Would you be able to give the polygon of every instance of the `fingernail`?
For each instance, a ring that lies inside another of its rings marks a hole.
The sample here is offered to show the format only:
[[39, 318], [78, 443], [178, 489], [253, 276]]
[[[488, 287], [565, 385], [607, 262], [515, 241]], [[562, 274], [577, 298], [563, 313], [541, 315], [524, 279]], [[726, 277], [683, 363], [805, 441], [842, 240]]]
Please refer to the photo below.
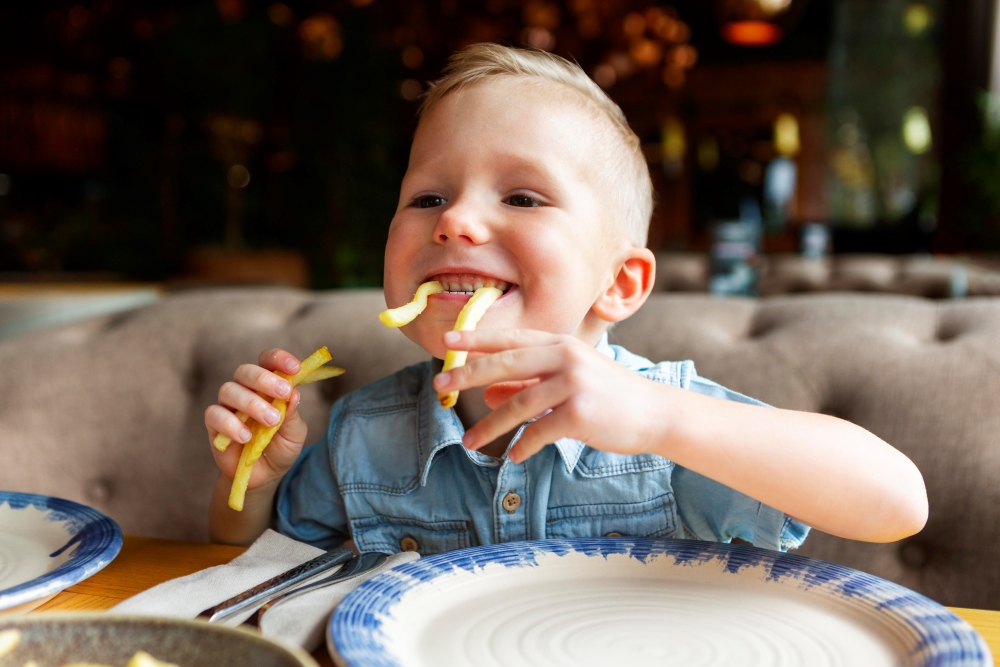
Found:
[[468, 449], [472, 449], [475, 444], [475, 438], [468, 434], [465, 434], [462, 439], [462, 445]]
[[443, 388], [449, 385], [451, 381], [451, 376], [449, 372], [442, 372], [437, 375], [436, 381], [436, 385]]
[[275, 387], [276, 391], [280, 396], [284, 397], [289, 395], [292, 388], [289, 382], [282, 380], [280, 380], [275, 383]]
[[455, 343], [459, 341], [461, 336], [459, 332], [453, 331], [445, 332], [444, 339], [446, 343]]
[[283, 366], [287, 371], [291, 372], [295, 372], [299, 365], [294, 359], [289, 358], [283, 362]]
[[280, 414], [277, 409], [270, 407], [265, 411], [265, 420], [269, 425], [273, 425], [277, 424], [280, 419]]
[[251, 432], [248, 428], [243, 428], [240, 432], [238, 436], [239, 442], [244, 443], [248, 442], [251, 436]]

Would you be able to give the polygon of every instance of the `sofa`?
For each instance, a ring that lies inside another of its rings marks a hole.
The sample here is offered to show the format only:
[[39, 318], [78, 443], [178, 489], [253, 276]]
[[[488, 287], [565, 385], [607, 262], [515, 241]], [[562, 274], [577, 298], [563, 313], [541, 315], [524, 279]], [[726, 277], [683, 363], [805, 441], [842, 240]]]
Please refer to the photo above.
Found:
[[[991, 267], [957, 259], [950, 256], [869, 254], [855, 253], [812, 258], [795, 253], [771, 253], [758, 255], [754, 260], [757, 276], [757, 294], [762, 297], [799, 293], [838, 292], [895, 293], [939, 299], [973, 296], [1000, 296], [1000, 273]], [[708, 292], [711, 261], [706, 253], [661, 251], [657, 253], [656, 290], [672, 292]]]
[[[914, 537], [892, 544], [858, 543], [814, 531], [799, 553], [853, 567], [905, 585], [947, 605], [1000, 609], [1000, 376], [1000, 298], [940, 300], [885, 294], [820, 294], [751, 299], [656, 292], [637, 314], [612, 329], [612, 340], [653, 359], [694, 359], [700, 374], [780, 407], [832, 414], [862, 425], [906, 453], [923, 472], [929, 493], [930, 517], [926, 528]], [[0, 489], [61, 496], [91, 505], [113, 517], [128, 534], [206, 541], [206, 509], [216, 473], [203, 425], [203, 413], [238, 363], [255, 360], [261, 349], [279, 345], [301, 355], [327, 344], [347, 375], [303, 388], [302, 412], [316, 435], [324, 430], [329, 406], [339, 396], [425, 357], [423, 352], [395, 330], [385, 329], [375, 317], [385, 305], [379, 290], [312, 292], [298, 289], [253, 287], [187, 291], [169, 294], [152, 305], [0, 340], [0, 452]]]

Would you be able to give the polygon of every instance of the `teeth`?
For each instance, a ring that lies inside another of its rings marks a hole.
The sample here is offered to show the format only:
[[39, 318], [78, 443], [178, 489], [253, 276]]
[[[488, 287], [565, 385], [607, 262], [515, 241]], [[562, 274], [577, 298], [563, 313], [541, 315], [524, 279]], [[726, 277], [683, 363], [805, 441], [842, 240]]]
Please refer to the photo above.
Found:
[[509, 282], [490, 279], [478, 279], [470, 281], [458, 282], [454, 281], [442, 282], [447, 292], [451, 293], [472, 295], [477, 290], [483, 287], [495, 287], [505, 292], [511, 287]]

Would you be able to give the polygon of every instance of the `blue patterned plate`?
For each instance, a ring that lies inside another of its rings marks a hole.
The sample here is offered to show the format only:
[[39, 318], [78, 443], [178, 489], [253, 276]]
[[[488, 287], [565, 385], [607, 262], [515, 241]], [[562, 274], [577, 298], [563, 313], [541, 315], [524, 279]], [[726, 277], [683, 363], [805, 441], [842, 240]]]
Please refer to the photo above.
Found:
[[942, 606], [906, 588], [850, 568], [800, 556], [739, 545], [641, 538], [586, 538], [500, 544], [433, 555], [395, 568], [363, 583], [338, 606], [328, 626], [327, 646], [337, 665], [354, 667], [538, 665], [548, 667], [626, 664], [631, 667], [696, 665], [815, 667], [842, 665], [929, 667], [993, 666], [989, 648], [971, 626]]
[[82, 504], [63, 499], [40, 495], [0, 491], [0, 610], [26, 611], [68, 587], [93, 575], [113, 560], [122, 547], [122, 534], [118, 525], [106, 515]]

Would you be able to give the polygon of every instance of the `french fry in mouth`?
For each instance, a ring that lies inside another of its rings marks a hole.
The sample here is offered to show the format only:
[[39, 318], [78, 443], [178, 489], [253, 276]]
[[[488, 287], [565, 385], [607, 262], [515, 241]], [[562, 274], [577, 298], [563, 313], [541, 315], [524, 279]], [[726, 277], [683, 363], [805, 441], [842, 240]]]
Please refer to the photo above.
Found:
[[[479, 321], [488, 309], [503, 293], [500, 289], [493, 287], [482, 287], [477, 290], [461, 310], [454, 327], [455, 331], [469, 331], [474, 330]], [[442, 371], [443, 372], [462, 366], [466, 363], [468, 352], [447, 350]], [[459, 394], [458, 390], [449, 392], [439, 392], [438, 397], [442, 408], [452, 408], [456, 403]]]
[[445, 287], [438, 281], [428, 281], [419, 286], [411, 302], [397, 308], [385, 310], [379, 314], [379, 319], [385, 326], [395, 328], [402, 327], [412, 321], [426, 309], [428, 295], [443, 292]]
[[[287, 411], [287, 399], [274, 399], [270, 404], [280, 413], [279, 421], [273, 426], [267, 426], [256, 422], [252, 423], [250, 440], [244, 445], [233, 481], [229, 499], [229, 506], [236, 511], [241, 511], [253, 466], [260, 457], [283, 422]], [[300, 371], [292, 375], [277, 371], [273, 372], [288, 381], [292, 387], [338, 376], [344, 373], [344, 369], [333, 366], [323, 366], [333, 358], [327, 347], [323, 346], [310, 355], [300, 363]], [[221, 451], [225, 450], [232, 441], [229, 437], [218, 434], [212, 444]], [[237, 417], [245, 422], [250, 418], [242, 412], [236, 412]]]

